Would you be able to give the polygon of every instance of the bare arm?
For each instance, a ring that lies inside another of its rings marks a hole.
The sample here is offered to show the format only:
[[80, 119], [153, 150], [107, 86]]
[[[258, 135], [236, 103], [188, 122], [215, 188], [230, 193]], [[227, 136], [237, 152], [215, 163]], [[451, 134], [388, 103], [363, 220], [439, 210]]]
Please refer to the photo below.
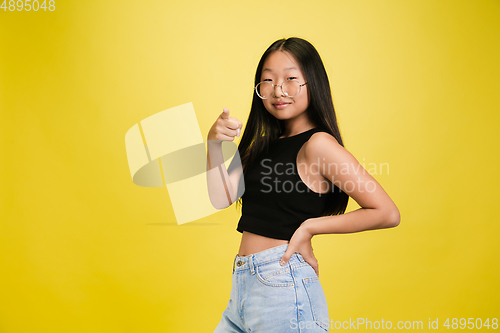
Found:
[[242, 124], [237, 118], [229, 117], [229, 109], [224, 110], [213, 125], [207, 136], [207, 186], [211, 203], [217, 209], [222, 209], [229, 206], [241, 196], [244, 189], [240, 184], [242, 180], [242, 169], [239, 158], [236, 161], [236, 155], [232, 163], [236, 163], [234, 168], [229, 176], [224, 163], [222, 148], [222, 141], [233, 141], [235, 136], [239, 136], [241, 130]]
[[400, 221], [399, 211], [395, 204], [381, 186], [359, 163], [355, 158], [332, 137], [325, 133], [318, 133], [311, 138], [312, 142], [306, 149], [306, 159], [313, 161], [323, 161], [320, 171], [321, 175], [345, 192], [360, 205], [360, 209], [341, 215], [313, 218], [304, 222], [304, 227], [313, 235], [339, 233], [351, 233], [377, 229], [396, 227]]
[[293, 235], [286, 252], [282, 259], [285, 264], [294, 252], [300, 253], [303, 257], [315, 270], [319, 276], [318, 264], [311, 245], [311, 238], [318, 234], [328, 234], [351, 233], [377, 229], [390, 228], [399, 225], [400, 219], [399, 210], [389, 196], [375, 179], [360, 165], [358, 161], [329, 134], [320, 132], [314, 134], [307, 143], [306, 150], [306, 159], [308, 164], [320, 161], [320, 174], [347, 194], [359, 204], [361, 208], [346, 214], [313, 218], [304, 221]]

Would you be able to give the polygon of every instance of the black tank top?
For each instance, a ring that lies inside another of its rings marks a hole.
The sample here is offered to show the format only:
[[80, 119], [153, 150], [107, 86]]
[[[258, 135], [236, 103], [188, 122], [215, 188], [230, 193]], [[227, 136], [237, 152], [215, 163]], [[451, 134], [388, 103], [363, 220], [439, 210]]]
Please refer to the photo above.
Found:
[[263, 155], [246, 169], [244, 176], [245, 191], [242, 197], [242, 214], [236, 230], [240, 232], [246, 231], [271, 238], [289, 240], [297, 228], [308, 218], [319, 217], [323, 210], [327, 199], [331, 192], [323, 193], [316, 193], [307, 186], [298, 175], [296, 162], [298, 153], [302, 146], [315, 132], [323, 132], [317, 127], [290, 137], [274, 140], [269, 147], [268, 154]]

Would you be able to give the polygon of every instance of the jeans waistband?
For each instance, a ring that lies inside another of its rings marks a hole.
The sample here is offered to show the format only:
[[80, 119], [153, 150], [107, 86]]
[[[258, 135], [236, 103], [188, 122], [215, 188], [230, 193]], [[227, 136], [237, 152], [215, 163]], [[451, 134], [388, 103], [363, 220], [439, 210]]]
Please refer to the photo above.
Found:
[[[233, 272], [241, 270], [250, 269], [252, 274], [254, 273], [256, 267], [264, 263], [281, 259], [288, 247], [288, 244], [284, 244], [278, 246], [267, 249], [250, 255], [244, 256], [240, 256], [236, 255], [233, 262]], [[289, 263], [293, 264], [295, 262], [304, 262], [304, 260], [299, 253], [295, 253], [289, 258]]]

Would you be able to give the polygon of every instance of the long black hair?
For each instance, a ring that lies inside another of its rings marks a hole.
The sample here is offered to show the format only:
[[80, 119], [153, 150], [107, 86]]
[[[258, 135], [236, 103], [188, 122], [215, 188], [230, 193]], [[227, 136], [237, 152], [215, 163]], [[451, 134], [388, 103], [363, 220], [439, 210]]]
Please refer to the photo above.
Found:
[[[276, 51], [284, 51], [293, 56], [300, 66], [307, 82], [309, 94], [309, 105], [306, 111], [311, 121], [322, 130], [332, 135], [340, 145], [344, 146], [338, 126], [332, 99], [330, 86], [326, 71], [320, 56], [312, 44], [301, 38], [292, 37], [287, 39], [283, 38], [274, 42], [264, 53], [259, 62], [255, 76], [255, 86], [260, 82], [264, 62], [270, 54]], [[267, 152], [271, 143], [282, 135], [285, 129], [284, 121], [276, 118], [267, 111], [261, 99], [254, 90], [252, 105], [247, 123], [238, 147], [243, 167], [243, 172], [263, 153]], [[341, 214], [345, 212], [349, 196], [333, 184], [334, 188], [329, 195], [322, 216]], [[242, 204], [241, 197], [237, 203]]]

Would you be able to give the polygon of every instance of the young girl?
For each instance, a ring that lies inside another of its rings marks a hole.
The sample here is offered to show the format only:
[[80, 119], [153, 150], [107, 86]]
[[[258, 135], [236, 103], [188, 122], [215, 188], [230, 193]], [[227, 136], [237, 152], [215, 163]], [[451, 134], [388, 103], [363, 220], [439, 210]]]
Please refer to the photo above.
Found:
[[[399, 211], [385, 191], [345, 148], [337, 124], [328, 78], [319, 54], [309, 42], [298, 38], [276, 40], [264, 53], [257, 67], [253, 100], [246, 127], [238, 147], [242, 168], [233, 160], [227, 171], [223, 164], [221, 141], [231, 141], [240, 134], [242, 123], [229, 115], [229, 111], [225, 108], [208, 133], [208, 167], [218, 171], [207, 173], [209, 196], [214, 207], [221, 209], [230, 205], [242, 195], [242, 215], [237, 228], [242, 234], [241, 243], [233, 264], [232, 287], [230, 299], [215, 332], [256, 332], [268, 333], [291, 332], [327, 332], [330, 325], [326, 299], [319, 278], [318, 263], [314, 255], [311, 240], [314, 235], [358, 232], [398, 226], [400, 220]], [[360, 209], [344, 214], [350, 196], [360, 205]]]

